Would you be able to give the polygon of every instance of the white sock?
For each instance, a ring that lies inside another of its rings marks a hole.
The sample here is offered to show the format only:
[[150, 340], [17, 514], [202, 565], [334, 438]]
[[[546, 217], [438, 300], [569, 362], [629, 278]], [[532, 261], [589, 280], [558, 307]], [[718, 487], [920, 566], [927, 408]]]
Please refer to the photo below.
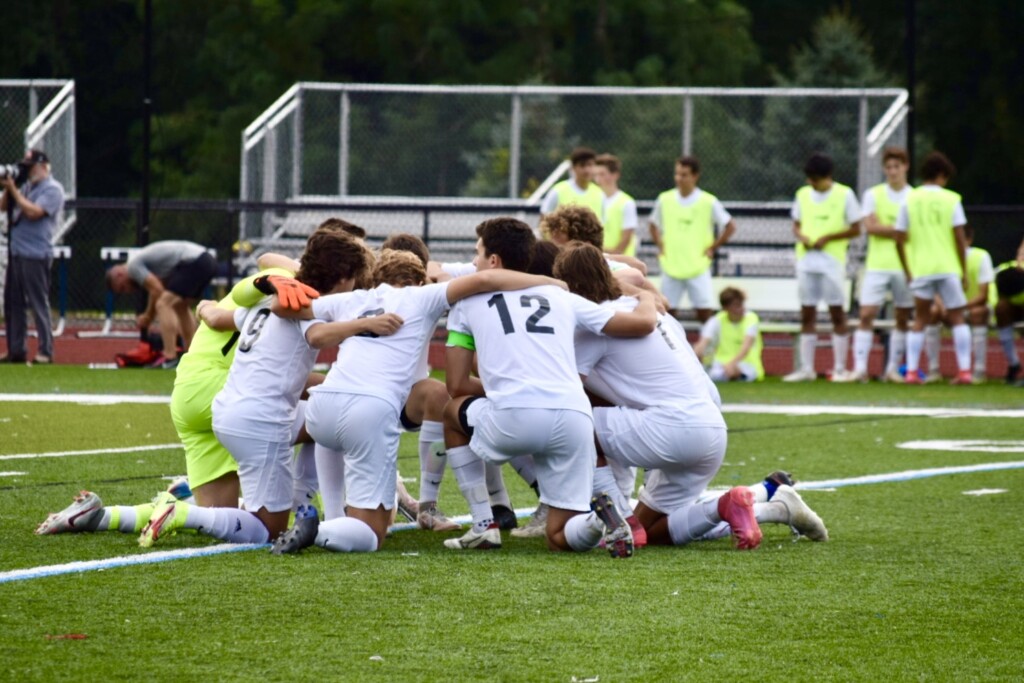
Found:
[[907, 333], [907, 349], [906, 354], [907, 374], [909, 375], [913, 372], [917, 372], [919, 368], [921, 350], [924, 343], [925, 334], [923, 332], [911, 331]]
[[566, 540], [569, 546], [574, 550], [579, 552], [588, 551], [598, 545], [604, 532], [604, 525], [594, 512], [574, 516], [569, 519], [564, 529]]
[[971, 334], [969, 326], [965, 323], [952, 327], [952, 333], [957, 364], [959, 372], [968, 371], [971, 369]]
[[501, 465], [486, 462], [485, 473], [489, 501], [491, 506], [501, 505], [506, 507], [512, 509], [510, 498], [506, 487], [503, 478]]
[[292, 462], [293, 482], [293, 510], [297, 510], [300, 505], [308, 505], [313, 502], [319, 489], [315, 457], [315, 443], [304, 443], [299, 446], [298, 452], [294, 457]]
[[475, 528], [479, 531], [492, 521], [492, 515], [486, 482], [486, 474], [484, 462], [467, 445], [449, 449], [448, 454], [449, 464], [457, 481], [460, 490], [468, 503]]
[[716, 540], [727, 537], [731, 535], [731, 526], [726, 522], [721, 522], [702, 536], [699, 540], [706, 540], [704, 541]]
[[986, 376], [987, 364], [988, 332], [987, 326], [976, 326], [971, 328], [971, 333], [973, 342], [973, 371], [975, 375], [982, 376]]
[[765, 502], [763, 503], [755, 503], [753, 507], [755, 518], [760, 523], [769, 523], [788, 524], [789, 518], [789, 511], [783, 503], [779, 502]]
[[832, 333], [832, 343], [834, 359], [834, 374], [846, 373], [847, 359], [849, 351], [849, 334], [840, 334]]
[[814, 372], [817, 341], [817, 334], [801, 334], [800, 339], [800, 353], [801, 369], [808, 372]]
[[1014, 337], [1014, 330], [1012, 326], [1010, 327], [1002, 327], [998, 328], [997, 333], [999, 341], [1007, 361], [1008, 365], [1012, 366], [1021, 364], [1019, 358], [1016, 348]]
[[769, 497], [767, 488], [763, 482], [759, 482], [759, 483], [746, 487], [750, 489], [754, 496], [754, 502], [768, 502]]
[[444, 472], [447, 460], [444, 450], [443, 435], [443, 426], [440, 422], [424, 421], [419, 434], [418, 446], [420, 467], [420, 480], [419, 501], [434, 502], [438, 500], [440, 484], [443, 480]]
[[197, 530], [201, 533], [218, 539], [235, 543], [266, 543], [269, 539], [268, 531], [259, 518], [247, 511], [233, 508], [206, 508], [190, 505], [185, 522], [185, 527]]
[[321, 522], [318, 529], [318, 533], [314, 543], [318, 546], [336, 552], [375, 552], [378, 548], [378, 538], [372, 529], [363, 521], [349, 517], [343, 517]]
[[512, 458], [509, 462], [512, 467], [528, 486], [537, 491], [538, 487], [533, 457], [532, 455], [523, 455]]
[[321, 498], [324, 509], [324, 519], [329, 520], [345, 516], [345, 470], [343, 453], [318, 444], [317, 443], [314, 450], [317, 470], [321, 487]]
[[674, 545], [684, 545], [692, 541], [699, 540], [722, 522], [718, 512], [718, 498], [675, 509], [667, 518], [669, 533]]
[[627, 517], [633, 514], [629, 501], [622, 493], [616, 482], [615, 475], [610, 466], [595, 467], [593, 482], [593, 494], [607, 493], [612, 499], [615, 506], [623, 517]]
[[906, 353], [907, 337], [907, 332], [899, 330], [895, 330], [890, 334], [889, 345], [889, 355], [886, 370], [887, 373], [898, 371], [899, 367], [903, 364]]
[[928, 356], [929, 362], [929, 374], [937, 374], [940, 370], [940, 348], [941, 344], [940, 335], [940, 327], [935, 325], [925, 326], [924, 339], [925, 350]]
[[868, 370], [869, 357], [874, 336], [873, 331], [867, 330], [857, 329], [854, 334], [854, 369], [857, 374], [866, 374]]
[[[633, 496], [635, 489], [635, 485], [637, 473], [637, 468], [629, 466], [609, 457], [608, 464], [615, 477], [615, 481], [618, 488], [627, 501]], [[630, 512], [624, 511], [625, 514], [631, 514]]]

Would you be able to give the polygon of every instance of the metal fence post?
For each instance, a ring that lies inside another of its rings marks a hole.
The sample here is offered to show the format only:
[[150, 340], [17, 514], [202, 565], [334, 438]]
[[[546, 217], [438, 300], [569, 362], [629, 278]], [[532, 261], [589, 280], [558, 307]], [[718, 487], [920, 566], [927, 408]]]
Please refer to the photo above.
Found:
[[692, 138], [693, 116], [693, 100], [691, 95], [686, 95], [683, 99], [683, 107], [682, 154], [687, 156], [692, 154]]
[[512, 96], [512, 105], [510, 129], [509, 186], [509, 198], [517, 198], [519, 191], [519, 185], [521, 154], [521, 140], [522, 106], [521, 97], [518, 93]]
[[348, 195], [349, 142], [350, 128], [350, 99], [347, 91], [342, 91], [340, 101], [339, 157], [338, 166], [339, 195], [343, 197]]
[[304, 99], [303, 90], [300, 86], [296, 95], [296, 107], [293, 113], [293, 131], [291, 197], [302, 195], [302, 169], [303, 157], [302, 152], [303, 130], [302, 120]]
[[863, 197], [863, 194], [867, 187], [870, 178], [868, 165], [870, 162], [867, 143], [868, 127], [868, 100], [866, 96], [862, 96], [859, 100], [858, 143], [858, 174], [857, 179], [858, 185], [857, 190], [858, 196]]
[[430, 210], [425, 208], [423, 215], [423, 228], [422, 237], [423, 241], [429, 248], [430, 240]]

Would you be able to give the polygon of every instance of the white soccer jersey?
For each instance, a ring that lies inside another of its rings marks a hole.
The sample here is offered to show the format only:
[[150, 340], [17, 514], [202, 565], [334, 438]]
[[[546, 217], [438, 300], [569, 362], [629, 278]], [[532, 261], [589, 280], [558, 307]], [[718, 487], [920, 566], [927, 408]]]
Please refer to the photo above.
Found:
[[344, 341], [324, 383], [314, 388], [312, 392], [339, 392], [375, 396], [388, 402], [400, 412], [414, 383], [423, 378], [426, 348], [441, 315], [448, 310], [447, 292], [448, 282], [417, 287], [395, 288], [385, 284], [373, 289], [326, 296], [314, 300], [312, 308], [315, 318], [326, 321], [341, 321], [390, 313], [398, 314], [405, 321], [394, 335], [382, 337], [354, 336]]
[[447, 274], [453, 279], [476, 273], [476, 267], [473, 262], [446, 262], [440, 264], [441, 270]]
[[[576, 355], [578, 373], [586, 376], [586, 387], [617, 405], [639, 409], [656, 406], [677, 406], [692, 417], [694, 426], [721, 426], [720, 397], [687, 341], [683, 330], [673, 318], [662, 314], [656, 330], [645, 337], [637, 339], [621, 339], [595, 335], [584, 330], [576, 333]], [[605, 302], [601, 306], [607, 310], [633, 310], [637, 301], [629, 296]]]
[[219, 431], [239, 436], [262, 438], [274, 441], [291, 440], [295, 411], [307, 378], [318, 354], [318, 350], [310, 347], [305, 340], [305, 331], [319, 321], [303, 321], [283, 319], [271, 313], [269, 298], [252, 308], [239, 308], [234, 313], [235, 323], [240, 332], [235, 357], [223, 388], [217, 395], [213, 404], [214, 423]]
[[575, 370], [576, 364], [573, 341], [577, 325], [599, 334], [615, 312], [602, 308], [580, 297], [553, 286], [539, 286], [517, 291], [480, 294], [458, 302], [448, 316], [448, 330], [474, 337], [480, 375], [487, 397], [498, 409], [525, 408], [567, 409], [590, 414], [590, 406]]

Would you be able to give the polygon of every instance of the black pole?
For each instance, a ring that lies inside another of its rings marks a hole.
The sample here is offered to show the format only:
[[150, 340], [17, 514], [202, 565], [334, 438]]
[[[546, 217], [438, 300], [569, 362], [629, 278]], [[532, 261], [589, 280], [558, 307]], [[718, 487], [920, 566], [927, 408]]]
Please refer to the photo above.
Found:
[[912, 178], [915, 167], [915, 154], [916, 84], [916, 4], [915, 0], [906, 0], [905, 6], [906, 10], [906, 29], [905, 44], [907, 79], [908, 103], [909, 108], [907, 118], [907, 150], [910, 163], [910, 174]]
[[141, 214], [136, 236], [137, 246], [145, 246], [149, 241], [150, 201], [150, 150], [151, 116], [152, 104], [151, 95], [152, 43], [152, 5], [151, 0], [144, 0], [144, 24], [143, 47], [144, 51], [143, 72], [143, 134], [142, 167]]

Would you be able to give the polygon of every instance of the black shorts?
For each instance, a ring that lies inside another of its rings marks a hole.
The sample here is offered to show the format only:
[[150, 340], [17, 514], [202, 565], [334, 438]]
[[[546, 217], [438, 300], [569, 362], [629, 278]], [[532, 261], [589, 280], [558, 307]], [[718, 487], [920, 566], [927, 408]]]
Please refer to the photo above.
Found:
[[192, 261], [184, 261], [178, 264], [163, 281], [164, 288], [186, 299], [200, 299], [216, 272], [217, 264], [213, 256], [206, 252]]

